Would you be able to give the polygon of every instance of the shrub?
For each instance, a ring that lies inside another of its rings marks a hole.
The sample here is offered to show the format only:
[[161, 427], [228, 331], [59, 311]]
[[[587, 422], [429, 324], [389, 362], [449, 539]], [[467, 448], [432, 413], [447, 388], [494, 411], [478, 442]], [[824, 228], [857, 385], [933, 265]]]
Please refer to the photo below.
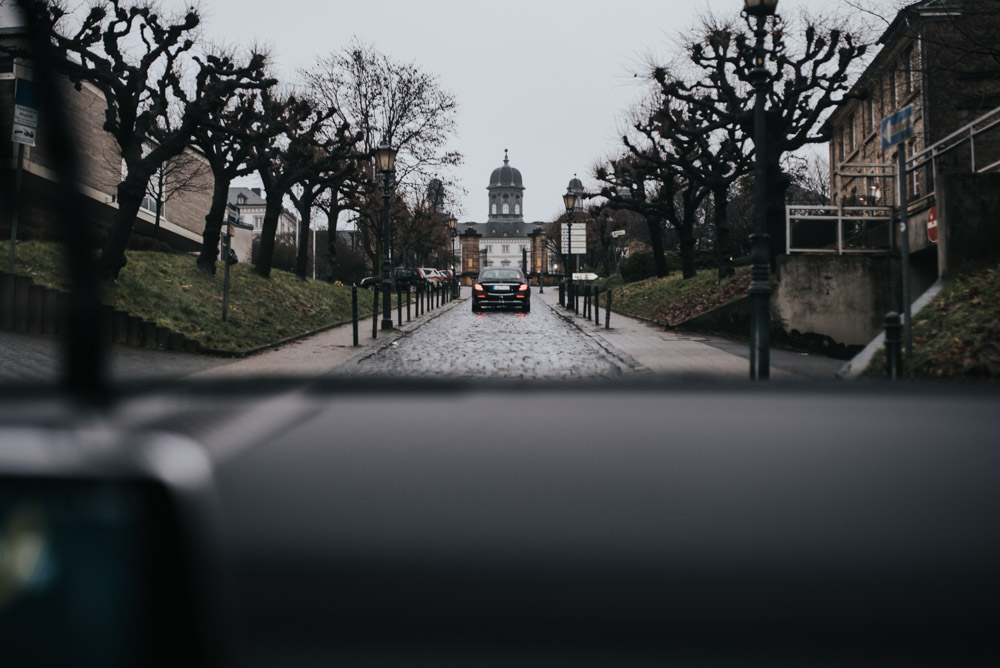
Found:
[[622, 279], [626, 282], [633, 282], [645, 279], [656, 275], [655, 264], [652, 250], [645, 249], [633, 253], [621, 264], [621, 273]]

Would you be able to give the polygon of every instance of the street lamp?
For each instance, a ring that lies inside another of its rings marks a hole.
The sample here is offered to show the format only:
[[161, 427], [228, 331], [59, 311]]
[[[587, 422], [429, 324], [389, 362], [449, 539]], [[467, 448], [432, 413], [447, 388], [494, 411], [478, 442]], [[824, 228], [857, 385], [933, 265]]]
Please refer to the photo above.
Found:
[[457, 228], [458, 220], [453, 216], [449, 216], [447, 223], [449, 229], [451, 240], [451, 262], [452, 276], [451, 295], [452, 299], [458, 299], [459, 295], [458, 276], [456, 263], [455, 246], [455, 241], [457, 234]]
[[755, 93], [754, 128], [755, 158], [755, 215], [757, 232], [750, 237], [753, 245], [752, 256], [751, 282], [748, 291], [751, 301], [750, 379], [755, 380], [765, 380], [769, 378], [770, 282], [770, 258], [767, 214], [766, 153], [766, 128], [765, 107], [770, 75], [765, 66], [766, 51], [765, 44], [767, 18], [776, 14], [777, 0], [745, 0], [745, 14], [756, 18], [754, 33], [753, 62], [754, 66], [749, 74]]
[[389, 247], [390, 243], [390, 205], [391, 193], [394, 186], [394, 169], [397, 152], [385, 140], [375, 151], [376, 169], [382, 173], [384, 206], [383, 211], [383, 259], [382, 276], [383, 314], [381, 326], [382, 331], [393, 329], [391, 309], [392, 281], [391, 273], [392, 269]]
[[573, 291], [572, 282], [571, 254], [572, 250], [572, 226], [573, 214], [577, 201], [577, 196], [573, 191], [568, 189], [563, 196], [563, 200], [567, 215], [567, 237], [566, 260], [565, 264], [567, 277], [567, 295], [568, 299], [572, 300]]

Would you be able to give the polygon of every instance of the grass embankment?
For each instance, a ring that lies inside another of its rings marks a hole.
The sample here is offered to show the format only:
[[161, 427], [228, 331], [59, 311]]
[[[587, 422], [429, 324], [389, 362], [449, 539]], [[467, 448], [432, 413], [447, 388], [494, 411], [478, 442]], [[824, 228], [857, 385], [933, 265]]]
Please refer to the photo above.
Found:
[[673, 326], [747, 295], [750, 277], [749, 267], [738, 267], [734, 277], [719, 281], [717, 269], [700, 270], [695, 277], [684, 281], [679, 272], [663, 278], [654, 278], [613, 286], [612, 309], [625, 315], [649, 321], [667, 327]]
[[[222, 322], [223, 268], [220, 263], [214, 277], [197, 270], [194, 256], [147, 251], [127, 251], [128, 263], [117, 280], [104, 285], [103, 301], [114, 307], [171, 329], [199, 342], [203, 347], [237, 353], [319, 329], [351, 318], [351, 287], [310, 280], [302, 280], [288, 272], [272, 270], [270, 280], [258, 276], [249, 264], [241, 263], [230, 267], [230, 294], [227, 321]], [[37, 284], [63, 289], [68, 288], [61, 248], [56, 244], [31, 241], [17, 244], [16, 273], [30, 276]], [[370, 291], [359, 294], [359, 311], [364, 315], [371, 315], [372, 299]], [[1, 256], [6, 261], [9, 246], [3, 243]]]
[[[945, 378], [971, 380], [993, 379], [1000, 378], [1000, 264], [961, 275], [951, 280], [934, 301], [914, 316], [913, 333], [913, 357], [908, 363], [904, 362], [905, 377], [929, 379]], [[885, 376], [885, 358], [883, 349], [874, 357], [864, 373], [870, 377]]]

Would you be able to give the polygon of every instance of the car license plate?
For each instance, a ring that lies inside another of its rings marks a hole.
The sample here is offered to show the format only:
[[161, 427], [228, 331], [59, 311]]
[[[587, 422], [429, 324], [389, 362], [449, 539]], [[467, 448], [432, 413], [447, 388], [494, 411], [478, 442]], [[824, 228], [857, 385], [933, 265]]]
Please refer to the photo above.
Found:
[[495, 285], [494, 287], [494, 291], [510, 291], [510, 286], [504, 285]]

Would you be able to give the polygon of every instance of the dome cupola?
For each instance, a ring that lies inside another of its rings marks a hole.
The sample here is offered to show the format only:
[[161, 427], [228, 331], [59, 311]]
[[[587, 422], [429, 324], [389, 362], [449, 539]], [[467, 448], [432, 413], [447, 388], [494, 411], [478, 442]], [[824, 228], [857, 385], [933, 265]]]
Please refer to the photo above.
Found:
[[487, 189], [489, 193], [489, 213], [488, 222], [494, 223], [509, 222], [523, 222], [523, 195], [524, 187], [520, 171], [509, 164], [508, 152], [505, 148], [505, 154], [502, 166], [493, 170]]

